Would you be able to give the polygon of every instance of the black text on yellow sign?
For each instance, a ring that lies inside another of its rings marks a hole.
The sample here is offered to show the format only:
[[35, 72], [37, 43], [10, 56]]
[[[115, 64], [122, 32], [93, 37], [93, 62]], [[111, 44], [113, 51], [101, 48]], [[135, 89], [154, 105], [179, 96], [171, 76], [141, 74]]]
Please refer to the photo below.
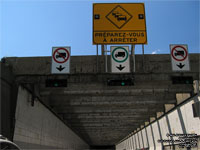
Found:
[[93, 44], [147, 44], [146, 25], [145, 19], [144, 4], [142, 3], [108, 3], [104, 4], [100, 3], [95, 3], [97, 4], [93, 4]]
[[146, 44], [146, 32], [141, 31], [137, 32], [133, 31], [125, 31], [123, 32], [94, 32], [94, 43], [103, 44]]

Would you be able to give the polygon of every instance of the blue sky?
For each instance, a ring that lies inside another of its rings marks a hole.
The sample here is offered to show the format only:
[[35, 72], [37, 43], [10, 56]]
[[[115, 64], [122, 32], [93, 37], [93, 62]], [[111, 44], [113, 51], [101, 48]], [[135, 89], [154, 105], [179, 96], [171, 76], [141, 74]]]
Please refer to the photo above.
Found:
[[[144, 2], [146, 15], [147, 35], [148, 44], [145, 47], [145, 54], [166, 54], [170, 52], [169, 48], [169, 44], [188, 44], [189, 53], [199, 53], [200, 48], [199, 43], [199, 7], [199, 1], [194, 1], [190, 0], [186, 1], [174, 0], [165, 1], [161, 0], [154, 1], [146, 0], [141, 1], [139, 0], [135, 1], [127, 0], [74, 0], [72, 1], [66, 0], [0, 0], [0, 52], [0, 58], [14, 56], [20, 57], [29, 56], [51, 56], [52, 51], [52, 47], [58, 46], [71, 46], [71, 55], [96, 55], [96, 46], [92, 44], [92, 3], [98, 3], [113, 2], [117, 3], [124, 2]], [[141, 45], [136, 45], [136, 54], [140, 54], [142, 52]]]

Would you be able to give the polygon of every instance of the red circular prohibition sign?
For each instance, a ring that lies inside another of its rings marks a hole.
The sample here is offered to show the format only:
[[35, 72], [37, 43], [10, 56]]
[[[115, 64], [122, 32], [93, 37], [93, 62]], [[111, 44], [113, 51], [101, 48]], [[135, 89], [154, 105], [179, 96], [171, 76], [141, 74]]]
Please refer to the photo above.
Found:
[[[182, 61], [186, 59], [188, 54], [186, 49], [182, 46], [178, 45], [179, 46], [176, 46], [172, 49], [171, 54], [174, 59], [178, 61]], [[178, 47], [183, 49], [185, 53], [185, 56], [181, 54], [181, 53], [176, 50], [177, 47], [178, 49]], [[176, 51], [179, 55], [183, 57], [182, 59], [179, 59], [174, 56], [174, 51]]]
[[[70, 55], [67, 49], [63, 48], [58, 48], [54, 51], [53, 56], [53, 58], [55, 62], [59, 63], [63, 63], [67, 61], [68, 60]], [[62, 50], [66, 51], [67, 55], [67, 56], [68, 57], [64, 58], [64, 56], [63, 56], [57, 51]], [[57, 52], [58, 54], [58, 55], [64, 59], [63, 61], [60, 61], [56, 60], [55, 55]]]

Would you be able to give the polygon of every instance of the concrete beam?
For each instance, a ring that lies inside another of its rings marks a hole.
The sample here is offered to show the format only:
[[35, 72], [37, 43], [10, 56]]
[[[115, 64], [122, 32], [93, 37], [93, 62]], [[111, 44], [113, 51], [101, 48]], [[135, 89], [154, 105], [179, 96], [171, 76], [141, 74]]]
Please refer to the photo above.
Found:
[[177, 104], [179, 104], [191, 96], [191, 94], [189, 93], [177, 93], [176, 96]]
[[164, 114], [164, 112], [157, 112], [156, 115], [157, 119], [158, 118]]
[[157, 118], [154, 117], [150, 117], [150, 122], [152, 122]]
[[[15, 57], [5, 58], [6, 63], [7, 63], [13, 66], [14, 73], [17, 75], [27, 74], [31, 75], [35, 74], [40, 75], [46, 75], [50, 74], [51, 70], [50, 71], [51, 61], [51, 57], [23, 57], [19, 58]], [[150, 72], [159, 73], [172, 73], [170, 55], [168, 54], [153, 55], [149, 55], [145, 54], [144, 56], [145, 58], [144, 69], [144, 71], [142, 66], [143, 56], [141, 55], [136, 55], [136, 67], [137, 73], [141, 73], [145, 71], [145, 72], [152, 73]], [[96, 56], [72, 56], [71, 59], [71, 66], [70, 68], [71, 74], [78, 73], [96, 73]], [[198, 72], [199, 70], [199, 54], [189, 54], [190, 62], [191, 66], [191, 72]], [[98, 70], [100, 73], [105, 71], [105, 64], [103, 63], [105, 58], [102, 56], [98, 56]], [[108, 71], [109, 73], [111, 69], [110, 66], [110, 56], [108, 56]], [[131, 64], [132, 66], [132, 62], [131, 60]]]
[[129, 123], [138, 123], [143, 122], [143, 121], [145, 117], [144, 118], [140, 117], [141, 118], [130, 118], [126, 120], [122, 119], [118, 118], [120, 119], [111, 119], [113, 118], [109, 119], [98, 119], [94, 118], [90, 119], [79, 119], [75, 118], [67, 120], [68, 119], [65, 119], [71, 123], [69, 124], [75, 123], [79, 123], [81, 124], [84, 123], [82, 124], [87, 123], [92, 123], [90, 124], [96, 123], [94, 124], [98, 123], [101, 124], [105, 123], [109, 123], [113, 124], [114, 123], [118, 123], [122, 122], [126, 124]]
[[76, 130], [79, 131], [85, 132], [86, 135], [87, 131], [89, 132], [91, 131], [91, 132], [96, 130], [104, 132], [109, 131], [116, 131], [120, 133], [121, 130], [124, 132], [120, 134], [123, 134], [125, 132], [131, 133], [130, 132], [138, 127], [138, 125], [136, 124], [134, 125], [128, 126], [126, 126], [131, 128], [128, 128], [119, 126], [113, 127], [109, 126], [111, 127], [107, 126], [102, 126], [97, 128], [96, 126], [80, 126], [76, 125], [78, 126], [74, 129], [78, 129]]
[[127, 123], [129, 124], [123, 123], [116, 123], [118, 124], [114, 123], [101, 123], [103, 124], [96, 123], [90, 124], [92, 123], [81, 123], [83, 124], [77, 123], [73, 123], [71, 124], [73, 128], [82, 127], [86, 128], [89, 127], [98, 127], [99, 128], [110, 127], [110, 129], [117, 127], [125, 126], [123, 127], [128, 128], [132, 128], [136, 125], [137, 126], [140, 124], [136, 123]]
[[[108, 127], [105, 126], [100, 128], [97, 128], [93, 126], [87, 127], [87, 128], [83, 126], [79, 126], [77, 129], [78, 132], [79, 130], [83, 132], [86, 131], [96, 131], [94, 130], [103, 131], [101, 132], [106, 131], [112, 131], [112, 127], [110, 126], [111, 127], [106, 126]], [[120, 130], [127, 131], [128, 132], [129, 131], [130, 134], [130, 131], [129, 130], [133, 130], [136, 126], [131, 126], [131, 128], [130, 129], [120, 126], [116, 126], [118, 127], [114, 127], [113, 130], [120, 132]]]
[[84, 95], [85, 96], [89, 95], [98, 96], [96, 95], [105, 96], [111, 96], [116, 95], [114, 96], [127, 95], [131, 96], [149, 94], [155, 95], [163, 93], [175, 93], [173, 94], [180, 93], [187, 93], [192, 92], [193, 88], [193, 86], [191, 85], [175, 85], [168, 88], [160, 89], [158, 86], [158, 89], [144, 89], [146, 88], [141, 89], [133, 86], [134, 87], [129, 87], [129, 89], [126, 88], [128, 87], [117, 87], [121, 89], [114, 89], [114, 87], [110, 87], [109, 89], [104, 89], [92, 90], [94, 89], [86, 90], [88, 89], [83, 90], [79, 89], [80, 90], [70, 90], [66, 88], [46, 88], [46, 90], [41, 90], [40, 94], [41, 96], [50, 95], [62, 95], [64, 94], [70, 96]]
[[145, 126], [149, 125], [149, 122], [145, 122]]
[[120, 109], [118, 110], [122, 109], [133, 110], [135, 111], [140, 109], [143, 110], [150, 110], [152, 108], [161, 110], [160, 109], [160, 108], [164, 108], [163, 104], [161, 104], [157, 103], [159, 104], [154, 103], [156, 104], [141, 105], [143, 104], [123, 105], [124, 106], [120, 105], [111, 105], [113, 104], [107, 105], [109, 104], [105, 105], [97, 105], [83, 106], [79, 105], [77, 106], [73, 106], [73, 107], [69, 105], [57, 105], [59, 106], [52, 105], [52, 109], [53, 108], [57, 110], [71, 110], [69, 111], [73, 112], [77, 110], [86, 110], [84, 109], [91, 110], [113, 110]]
[[[89, 114], [91, 113], [85, 114], [77, 114], [79, 115], [72, 113], [68, 114], [68, 113], [65, 114], [58, 114], [61, 116], [65, 119], [71, 119], [76, 118], [81, 120], [82, 119], [95, 119], [93, 118], [98, 119], [120, 119], [118, 118], [123, 119], [129, 119], [133, 118], [140, 119], [142, 115], [143, 116], [146, 116], [145, 114], [147, 113], [140, 113], [136, 114], [126, 113], [121, 114], [119, 113], [103, 113]], [[149, 118], [148, 115], [147, 118]], [[150, 113], [149, 115], [151, 115]], [[144, 118], [146, 117], [142, 117]], [[117, 114], [119, 115], [116, 115]]]
[[160, 111], [164, 109], [164, 107], [162, 108], [150, 108], [152, 109], [146, 108], [138, 108], [140, 109], [134, 108], [136, 109], [128, 108], [130, 109], [124, 108], [112, 108], [106, 107], [109, 109], [105, 109], [104, 107], [99, 108], [95, 107], [72, 107], [74, 108], [68, 107], [56, 107], [54, 108], [53, 108], [56, 112], [60, 114], [61, 113], [75, 113], [79, 114], [80, 113], [128, 113], [132, 112], [133, 114], [137, 114], [143, 112], [149, 113], [154, 112], [154, 113], [158, 111]]
[[152, 95], [143, 95], [142, 97], [140, 96], [130, 96], [126, 95], [114, 96], [74, 96], [56, 95], [52, 95], [47, 97], [43, 97], [43, 99], [49, 99], [49, 103], [53, 106], [67, 105], [72, 106], [77, 106], [82, 105], [80, 106], [97, 105], [133, 105], [131, 104], [138, 105], [142, 105], [153, 104], [153, 105], [157, 104], [170, 103], [174, 103], [176, 102], [175, 98], [175, 94], [169, 94], [161, 94], [156, 96]]
[[165, 104], [165, 112], [167, 112], [176, 106], [173, 104]]

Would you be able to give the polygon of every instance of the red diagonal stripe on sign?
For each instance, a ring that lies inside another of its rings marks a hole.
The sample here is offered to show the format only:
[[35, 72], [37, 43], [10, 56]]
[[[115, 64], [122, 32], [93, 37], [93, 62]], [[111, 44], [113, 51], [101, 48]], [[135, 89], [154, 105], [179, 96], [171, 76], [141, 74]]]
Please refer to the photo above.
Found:
[[184, 55], [183, 55], [175, 49], [176, 52], [184, 58]]
[[65, 61], [65, 57], [62, 55], [57, 51], [57, 52], [61, 58], [62, 57]]

